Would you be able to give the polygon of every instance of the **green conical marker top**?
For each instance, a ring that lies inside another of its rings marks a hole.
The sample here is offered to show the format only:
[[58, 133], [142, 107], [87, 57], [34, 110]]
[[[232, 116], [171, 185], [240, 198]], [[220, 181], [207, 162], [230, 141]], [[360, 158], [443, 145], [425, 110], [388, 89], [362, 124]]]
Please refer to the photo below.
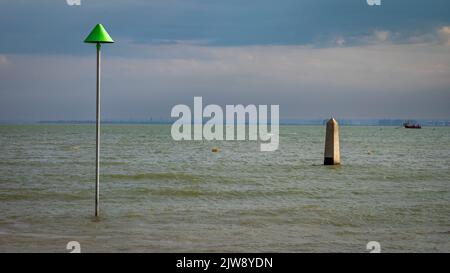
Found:
[[114, 43], [113, 39], [110, 36], [103, 26], [102, 24], [97, 24], [91, 32], [84, 41], [86, 43]]

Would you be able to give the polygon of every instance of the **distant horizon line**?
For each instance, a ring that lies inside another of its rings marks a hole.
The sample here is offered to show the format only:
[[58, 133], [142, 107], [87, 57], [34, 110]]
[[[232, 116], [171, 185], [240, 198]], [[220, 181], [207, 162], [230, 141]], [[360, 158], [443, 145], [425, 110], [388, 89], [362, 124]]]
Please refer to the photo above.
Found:
[[[393, 119], [351, 119], [345, 118], [341, 119], [337, 118], [338, 122], [342, 125], [379, 126], [399, 126], [408, 121], [419, 123], [422, 125], [435, 126], [450, 126], [450, 119], [401, 119], [397, 118]], [[37, 121], [23, 120], [0, 120], [0, 124], [20, 125], [21, 124], [95, 124], [96, 120], [41, 120]], [[161, 119], [157, 120], [147, 119], [131, 119], [127, 120], [115, 119], [109, 120], [102, 120], [101, 123], [106, 124], [162, 124], [171, 124], [177, 119]], [[330, 118], [322, 119], [315, 118], [317, 119], [283, 119], [278, 123], [281, 125], [324, 125]], [[248, 122], [244, 123], [248, 125]]]

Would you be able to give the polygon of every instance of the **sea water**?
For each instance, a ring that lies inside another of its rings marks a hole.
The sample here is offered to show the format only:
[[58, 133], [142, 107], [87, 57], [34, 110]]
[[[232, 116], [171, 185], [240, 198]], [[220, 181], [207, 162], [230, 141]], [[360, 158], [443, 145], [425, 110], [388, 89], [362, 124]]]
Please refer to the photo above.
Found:
[[[341, 166], [322, 166], [325, 128], [321, 126], [280, 126], [279, 150], [272, 152], [261, 152], [257, 141], [172, 141], [169, 125], [102, 125], [100, 200], [100, 218], [94, 218], [95, 154], [95, 125], [40, 125], [0, 125], [0, 252], [68, 252], [65, 247], [69, 241], [79, 241], [82, 252], [353, 252], [367, 252], [366, 245], [370, 240], [380, 242], [382, 252], [450, 252], [450, 128], [425, 128], [421, 130], [410, 130], [397, 127], [373, 127], [341, 126]], [[221, 148], [219, 153], [210, 152], [213, 147]]]

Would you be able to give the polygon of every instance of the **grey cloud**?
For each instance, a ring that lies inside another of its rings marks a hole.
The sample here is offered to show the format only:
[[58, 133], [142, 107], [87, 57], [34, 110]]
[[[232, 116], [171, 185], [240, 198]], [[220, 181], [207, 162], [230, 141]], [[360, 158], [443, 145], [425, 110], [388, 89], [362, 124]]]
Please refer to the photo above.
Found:
[[380, 8], [369, 7], [364, 0], [346, 0], [342, 1], [328, 0], [226, 0], [154, 0], [150, 1], [140, 0], [109, 0], [83, 1], [81, 6], [68, 6], [64, 0], [48, 0], [34, 1], [18, 0], [0, 2], [0, 34], [2, 38], [0, 45], [0, 53], [57, 54], [89, 54], [89, 50], [82, 45], [82, 40], [96, 23], [101, 22], [107, 26], [113, 36], [119, 43], [126, 40], [144, 44], [159, 43], [177, 43], [177, 41], [203, 41], [216, 46], [269, 45], [291, 45], [320, 44], [333, 36], [358, 37], [369, 35], [376, 29], [388, 30], [393, 33], [405, 33], [407, 37], [420, 36], [439, 26], [450, 25], [450, 2], [446, 0], [425, 1], [421, 0], [407, 0], [385, 1]]
[[[104, 61], [104, 105], [103, 110], [105, 119], [144, 119], [160, 117], [168, 118], [172, 106], [180, 103], [191, 104], [193, 96], [203, 96], [205, 103], [226, 104], [280, 104], [281, 118], [318, 118], [327, 117], [331, 114], [342, 117], [357, 118], [447, 118], [450, 114], [447, 103], [450, 99], [450, 67], [449, 46], [440, 44], [414, 45], [381, 44], [368, 46], [335, 48], [317, 48], [306, 46], [264, 46], [216, 47], [185, 45], [173, 46], [141, 46], [140, 50], [153, 52], [164, 51], [165, 58], [132, 58], [105, 56]], [[29, 119], [92, 119], [94, 112], [95, 59], [91, 57], [7, 55], [8, 65], [0, 66], [0, 88], [2, 95], [0, 106], [0, 115], [4, 119], [12, 118]], [[190, 56], [181, 57], [178, 52], [190, 52]]]

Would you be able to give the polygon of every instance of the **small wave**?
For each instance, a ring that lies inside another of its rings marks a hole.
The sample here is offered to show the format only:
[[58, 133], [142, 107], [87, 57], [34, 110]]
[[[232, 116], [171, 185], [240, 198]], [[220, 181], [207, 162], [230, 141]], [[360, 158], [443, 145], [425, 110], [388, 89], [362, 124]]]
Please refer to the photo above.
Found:
[[207, 195], [207, 193], [203, 191], [199, 190], [191, 189], [178, 189], [167, 188], [163, 189], [149, 190], [147, 191], [158, 196], [179, 197], [199, 197], [203, 195]]
[[104, 175], [104, 178], [112, 180], [138, 181], [141, 180], [167, 180], [186, 181], [197, 182], [202, 180], [202, 177], [200, 176], [184, 173], [142, 173], [138, 174], [116, 174]]
[[300, 191], [284, 191], [262, 190], [241, 190], [237, 189], [233, 190], [215, 190], [200, 188], [187, 188], [165, 187], [161, 187], [157, 188], [136, 188], [128, 190], [128, 195], [135, 199], [137, 194], [148, 194], [157, 196], [178, 197], [193, 197], [212, 198], [217, 200], [238, 199], [268, 199], [279, 198], [283, 199], [288, 198], [307, 198], [315, 196], [311, 193]]
[[0, 235], [9, 235], [10, 233], [6, 231], [2, 230], [0, 230]]
[[25, 191], [21, 193], [13, 193], [0, 195], [0, 201], [7, 201], [38, 200], [48, 199], [55, 200], [69, 201], [76, 200], [82, 200], [86, 198], [86, 194], [82, 193], [75, 193], [53, 192], [49, 192]]

